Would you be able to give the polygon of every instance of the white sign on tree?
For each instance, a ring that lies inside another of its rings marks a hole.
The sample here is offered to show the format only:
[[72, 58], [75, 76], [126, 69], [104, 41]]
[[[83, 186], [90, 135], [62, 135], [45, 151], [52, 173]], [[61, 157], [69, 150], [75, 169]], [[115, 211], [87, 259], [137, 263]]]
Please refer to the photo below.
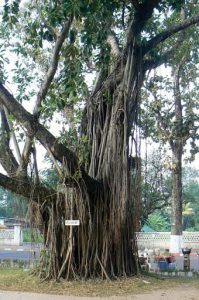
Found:
[[68, 226], [79, 226], [80, 224], [80, 220], [65, 220], [65, 225]]

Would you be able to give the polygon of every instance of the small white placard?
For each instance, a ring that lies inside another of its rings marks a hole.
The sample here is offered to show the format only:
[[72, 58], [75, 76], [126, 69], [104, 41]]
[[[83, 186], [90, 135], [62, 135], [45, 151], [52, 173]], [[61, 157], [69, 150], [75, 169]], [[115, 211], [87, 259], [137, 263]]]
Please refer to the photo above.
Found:
[[79, 226], [80, 224], [80, 220], [65, 220], [65, 225], [68, 226]]

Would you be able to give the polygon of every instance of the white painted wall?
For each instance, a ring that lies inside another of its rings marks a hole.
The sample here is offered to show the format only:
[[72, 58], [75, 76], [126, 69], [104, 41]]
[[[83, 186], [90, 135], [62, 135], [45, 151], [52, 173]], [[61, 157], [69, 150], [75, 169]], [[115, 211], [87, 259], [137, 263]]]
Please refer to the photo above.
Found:
[[0, 245], [15, 245], [17, 246], [22, 245], [23, 242], [22, 229], [20, 224], [16, 224], [15, 226], [14, 224], [14, 229], [0, 229]]
[[171, 253], [181, 253], [181, 248], [186, 247], [191, 248], [193, 253], [193, 250], [198, 250], [199, 252], [199, 232], [183, 232], [183, 236], [179, 238], [175, 236], [174, 237], [170, 235], [170, 232], [151, 232], [147, 233], [143, 232], [136, 232], [135, 236], [137, 243], [138, 249], [141, 250], [146, 249], [144, 248], [151, 249], [157, 248], [164, 249], [170, 249]]

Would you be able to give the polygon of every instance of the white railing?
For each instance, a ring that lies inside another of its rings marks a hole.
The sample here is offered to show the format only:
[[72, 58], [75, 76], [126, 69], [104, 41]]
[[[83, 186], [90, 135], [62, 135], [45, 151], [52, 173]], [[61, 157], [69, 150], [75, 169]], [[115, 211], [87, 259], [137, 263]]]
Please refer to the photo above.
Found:
[[0, 245], [21, 245], [23, 241], [21, 226], [18, 224], [16, 225], [14, 225], [14, 229], [0, 229]]
[[14, 230], [12, 229], [0, 229], [0, 240], [10, 239], [14, 239]]
[[[151, 232], [147, 233], [143, 232], [137, 232], [135, 235], [138, 247], [138, 249], [150, 248], [154, 248], [169, 249], [170, 243], [170, 232]], [[196, 250], [199, 250], [199, 232], [183, 232], [183, 239], [184, 247], [189, 247]]]
[[197, 243], [199, 244], [199, 232], [185, 232], [184, 231], [183, 236], [184, 243], [194, 243], [198, 244]]

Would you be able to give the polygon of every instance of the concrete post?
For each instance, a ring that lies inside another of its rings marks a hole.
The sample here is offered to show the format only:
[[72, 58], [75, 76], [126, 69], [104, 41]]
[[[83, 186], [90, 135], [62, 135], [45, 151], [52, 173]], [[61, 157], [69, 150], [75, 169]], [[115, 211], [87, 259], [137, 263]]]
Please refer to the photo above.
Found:
[[183, 236], [181, 235], [170, 235], [170, 249], [169, 247], [170, 251], [168, 251], [172, 254], [182, 253], [182, 248], [184, 247], [183, 240]]
[[22, 245], [23, 241], [22, 231], [21, 228], [21, 224], [14, 224], [14, 244], [17, 245]]
[[0, 225], [4, 225], [4, 219], [0, 219]]

